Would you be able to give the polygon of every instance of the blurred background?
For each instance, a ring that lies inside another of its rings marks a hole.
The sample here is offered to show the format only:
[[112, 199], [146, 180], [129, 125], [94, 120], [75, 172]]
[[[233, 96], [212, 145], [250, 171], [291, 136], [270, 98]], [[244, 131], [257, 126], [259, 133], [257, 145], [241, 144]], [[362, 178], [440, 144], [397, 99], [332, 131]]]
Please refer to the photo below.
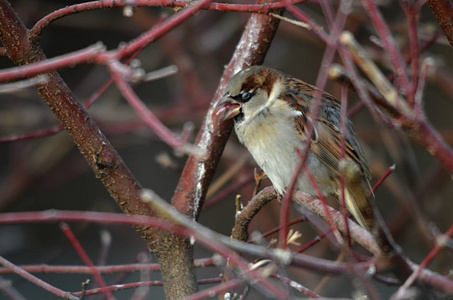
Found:
[[[452, 223], [453, 207], [452, 203], [453, 187], [450, 176], [428, 152], [400, 130], [387, 128], [373, 118], [367, 109], [363, 108], [351, 116], [368, 157], [375, 183], [391, 165], [396, 164], [396, 170], [376, 192], [377, 203], [397, 242], [414, 262], [420, 263], [434, 245], [433, 235], [448, 230]], [[145, 49], [137, 58], [146, 73], [174, 64], [179, 70], [177, 74], [164, 79], [137, 84], [134, 89], [147, 106], [169, 127], [178, 134], [188, 122], [195, 125], [195, 134], [201, 125], [224, 68], [233, 53], [249, 14], [227, 12], [203, 11]], [[121, 212], [64, 131], [48, 137], [0, 143], [0, 212], [39, 211], [50, 209], [114, 212]], [[88, 110], [141, 184], [170, 202], [186, 159], [177, 155], [148, 129], [113, 85]], [[65, 17], [52, 23], [43, 31], [40, 44], [48, 58], [81, 49], [100, 41], [110, 50], [138, 36], [174, 11], [170, 8], [143, 7], [134, 9], [132, 17], [124, 17], [122, 9], [94, 10]], [[0, 225], [0, 255], [17, 264], [84, 265], [57, 224]], [[238, 167], [231, 178], [212, 187], [199, 221], [215, 231], [229, 235], [234, 222], [234, 196], [241, 193], [244, 203], [250, 199], [254, 188], [253, 173], [256, 166], [248, 153], [232, 133], [216, 175], [219, 179], [226, 171]], [[264, 64], [311, 83], [316, 82], [325, 45], [313, 32], [282, 22]], [[443, 34], [423, 53], [422, 58], [432, 57], [436, 66], [430, 72], [424, 98], [424, 105], [429, 119], [449, 144], [453, 145], [452, 50]], [[70, 225], [95, 264], [124, 264], [136, 262], [147, 252], [146, 246], [134, 229], [122, 226], [77, 223]], [[55, 129], [59, 123], [32, 87], [18, 92], [0, 95], [0, 139]], [[94, 93], [111, 78], [105, 66], [87, 64], [59, 71], [80, 102], [86, 103]], [[386, 74], [391, 74], [392, 66], [376, 39], [375, 33], [360, 3], [356, 2], [346, 25]], [[75, 1], [20, 0], [10, 2], [28, 29], [46, 15]], [[379, 1], [380, 8], [405, 58], [409, 52], [407, 21], [397, 1]], [[279, 204], [275, 200], [264, 208], [252, 222], [250, 231], [266, 232], [278, 226]], [[36, 274], [41, 278], [67, 291], [79, 291], [81, 284], [90, 275], [74, 275]], [[335, 277], [320, 290], [325, 297], [350, 297], [356, 285], [343, 277]], [[1, 275], [28, 299], [49, 299], [49, 293], [14, 275]], [[420, 45], [424, 44], [440, 29], [429, 8], [425, 6], [419, 20]], [[442, 251], [429, 267], [445, 275], [453, 266], [451, 252]], [[289, 269], [303, 284], [313, 290], [323, 277], [315, 273]], [[326, 240], [305, 252], [315, 256], [333, 259], [337, 256]], [[316, 2], [298, 5], [319, 24], [326, 26], [322, 11]], [[300, 244], [305, 245], [319, 234], [309, 224], [303, 223], [295, 227], [303, 233]], [[214, 268], [199, 269], [199, 278], [216, 277], [221, 271]], [[325, 89], [339, 97], [340, 84], [330, 81]], [[395, 291], [394, 287], [379, 284], [383, 299]], [[232, 186], [238, 186], [237, 190], [221, 199], [215, 195]], [[151, 291], [152, 299], [163, 299], [162, 289], [154, 286]], [[196, 257], [208, 257], [213, 254], [201, 247], [196, 247]], [[134, 291], [126, 291], [115, 294], [120, 299], [128, 298]], [[353, 107], [360, 101], [352, 91], [349, 106]], [[1, 69], [13, 66], [5, 57], [0, 62]], [[100, 241], [107, 236], [111, 238], [110, 247]], [[128, 276], [127, 281], [137, 281], [139, 274]], [[118, 275], [104, 277], [110, 283], [117, 279]], [[159, 280], [158, 272], [151, 274], [152, 280]], [[8, 299], [0, 290], [0, 299]], [[266, 179], [261, 187], [270, 185]]]

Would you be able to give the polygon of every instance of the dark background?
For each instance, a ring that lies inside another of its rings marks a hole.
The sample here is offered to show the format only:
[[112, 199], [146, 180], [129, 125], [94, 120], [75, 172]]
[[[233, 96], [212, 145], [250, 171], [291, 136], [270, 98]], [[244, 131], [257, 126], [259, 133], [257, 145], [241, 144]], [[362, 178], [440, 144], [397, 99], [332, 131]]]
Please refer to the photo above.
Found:
[[[427, 152], [399, 130], [385, 128], [364, 108], [352, 117], [373, 171], [373, 184], [391, 164], [396, 164], [396, 171], [376, 193], [377, 202], [396, 240], [412, 260], [419, 263], [433, 247], [432, 232], [438, 229], [443, 233], [452, 224], [452, 179]], [[144, 70], [148, 72], [173, 64], [181, 68], [179, 73], [168, 78], [136, 85], [134, 89], [153, 112], [157, 113], [163, 122], [177, 133], [185, 122], [192, 122], [198, 130], [223, 70], [235, 48], [248, 14], [203, 11], [158, 41], [148, 46], [138, 57]], [[51, 137], [0, 144], [0, 208], [1, 212], [38, 211], [50, 209], [121, 212], [65, 133], [61, 132]], [[177, 157], [173, 151], [146, 128], [115, 87], [111, 87], [89, 110], [99, 125], [143, 186], [152, 189], [164, 199], [170, 200], [187, 157]], [[132, 17], [124, 17], [121, 9], [89, 11], [66, 17], [53, 23], [44, 30], [40, 43], [48, 58], [81, 49], [100, 41], [110, 50], [136, 37], [156, 23], [160, 17], [174, 13], [171, 8], [136, 8]], [[0, 225], [0, 255], [17, 264], [84, 265], [56, 224]], [[264, 63], [311, 83], [316, 81], [325, 45], [313, 34], [304, 29], [282, 23]], [[423, 54], [435, 58], [436, 66], [429, 78], [424, 100], [429, 119], [450, 144], [453, 140], [451, 83], [452, 50], [443, 36]], [[18, 136], [55, 127], [58, 123], [44, 103], [31, 88], [16, 93], [0, 95], [0, 137]], [[146, 251], [146, 246], [132, 227], [77, 223], [70, 225], [95, 263], [100, 257], [100, 234], [106, 231], [111, 235], [112, 243], [106, 264], [125, 264], [135, 262], [139, 253]], [[105, 65], [79, 65], [60, 72], [81, 103], [85, 101], [110, 78]], [[390, 74], [391, 66], [386, 55], [369, 37], [374, 34], [359, 3], [347, 25], [385, 72]], [[234, 220], [234, 194], [201, 213], [200, 223], [229, 236]], [[43, 16], [74, 1], [24, 1], [11, 1], [21, 19], [30, 28]], [[244, 156], [248, 162], [232, 181], [237, 181], [253, 172], [254, 162], [232, 134], [217, 174], [221, 174]], [[405, 17], [399, 5], [391, 2], [380, 7], [403, 52], [407, 54], [408, 46]], [[278, 224], [279, 205], [271, 202], [254, 220], [251, 230], [267, 231]], [[88, 275], [69, 275], [37, 274], [43, 279], [64, 290], [77, 291]], [[7, 275], [13, 286], [30, 299], [49, 299], [49, 293], [16, 276]], [[345, 278], [330, 281], [323, 292], [323, 296], [350, 297], [354, 285]], [[427, 6], [419, 22], [421, 41], [438, 27]], [[441, 252], [430, 268], [444, 274], [452, 267], [451, 253]], [[312, 289], [323, 277], [313, 273], [293, 270], [303, 276], [300, 282]], [[323, 24], [322, 12], [316, 4], [302, 4], [303, 8], [319, 23]], [[335, 259], [327, 243], [322, 243], [307, 252]], [[305, 223], [298, 228], [303, 232], [302, 244], [308, 243], [318, 234]], [[175, 168], [165, 167], [156, 160], [163, 152], [174, 162]], [[420, 215], [414, 217], [402, 203], [402, 198], [410, 199]], [[213, 268], [199, 271], [199, 278], [219, 276], [220, 271]], [[239, 191], [246, 201], [250, 198], [254, 185], [252, 181]], [[327, 89], [334, 95], [339, 95], [339, 84], [329, 81]], [[152, 287], [152, 299], [164, 298], [161, 288]], [[196, 258], [210, 256], [209, 250], [197, 248]], [[383, 298], [395, 291], [393, 287], [382, 286]], [[120, 299], [127, 298], [133, 292], [128, 291], [115, 294]], [[0, 62], [2, 69], [11, 66], [5, 57]], [[350, 106], [354, 105], [359, 99], [351, 92]], [[112, 282], [118, 275], [105, 276], [107, 282]], [[160, 275], [154, 272], [151, 279], [158, 280]], [[127, 280], [139, 280], [136, 273]], [[425, 222], [419, 226], [416, 221], [421, 217]], [[184, 114], [174, 109], [179, 106], [183, 107]], [[0, 292], [0, 299], [7, 297]]]

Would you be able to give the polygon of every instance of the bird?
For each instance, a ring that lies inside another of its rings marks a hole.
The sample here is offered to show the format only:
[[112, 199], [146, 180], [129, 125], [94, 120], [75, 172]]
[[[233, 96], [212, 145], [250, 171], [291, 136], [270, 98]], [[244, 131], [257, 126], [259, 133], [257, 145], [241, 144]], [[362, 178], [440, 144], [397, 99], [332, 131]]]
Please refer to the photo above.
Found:
[[[341, 162], [345, 162], [347, 169], [352, 170], [354, 180], [346, 180], [345, 197], [347, 208], [362, 228], [369, 229], [373, 226], [374, 218], [370, 200], [373, 196], [370, 183], [371, 175], [364, 153], [350, 118], [346, 120], [344, 144], [345, 148], [343, 161], [341, 146], [342, 134], [340, 130], [341, 118], [341, 103], [333, 96], [303, 81], [274, 69], [261, 66], [252, 66], [236, 73], [230, 80], [224, 95], [216, 107], [216, 114], [221, 115], [223, 121], [233, 118], [235, 131], [239, 140], [249, 151], [257, 164], [266, 174], [278, 194], [283, 195], [293, 179], [296, 169], [301, 162], [300, 152], [306, 144], [311, 143], [305, 166], [313, 176], [324, 196], [335, 196], [339, 201], [341, 192], [340, 175], [344, 170]], [[306, 172], [302, 172], [297, 181], [296, 188], [314, 197], [319, 197]], [[321, 93], [321, 102], [318, 115], [314, 116], [309, 109], [315, 100], [316, 93]]]

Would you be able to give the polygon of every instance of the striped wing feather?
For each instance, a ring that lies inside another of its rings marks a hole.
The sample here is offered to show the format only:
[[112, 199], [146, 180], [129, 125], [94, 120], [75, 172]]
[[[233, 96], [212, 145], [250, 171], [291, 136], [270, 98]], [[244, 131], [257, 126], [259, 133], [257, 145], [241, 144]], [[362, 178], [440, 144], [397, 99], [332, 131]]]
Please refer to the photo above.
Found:
[[[289, 89], [286, 94], [281, 96], [290, 106], [302, 113], [295, 121], [298, 132], [302, 140], [307, 140], [309, 126], [313, 126], [313, 120], [310, 115], [310, 107], [311, 101], [315, 96], [316, 91], [322, 92], [324, 102], [321, 107], [319, 115], [311, 139], [311, 152], [339, 177], [340, 171], [339, 163], [341, 156], [341, 134], [339, 128], [340, 122], [339, 118], [340, 110], [340, 104], [338, 100], [331, 95], [321, 91], [315, 87], [297, 79], [291, 78], [288, 81]], [[357, 140], [350, 140], [346, 137], [344, 141], [345, 153], [345, 159], [357, 164], [365, 180], [360, 185], [360, 191], [348, 189], [346, 192], [346, 201], [348, 208], [362, 227], [367, 228], [367, 223], [363, 216], [362, 210], [369, 207], [368, 198], [368, 194], [370, 190], [369, 181], [371, 177], [370, 172], [366, 163], [363, 152]], [[352, 126], [347, 130], [353, 132]]]

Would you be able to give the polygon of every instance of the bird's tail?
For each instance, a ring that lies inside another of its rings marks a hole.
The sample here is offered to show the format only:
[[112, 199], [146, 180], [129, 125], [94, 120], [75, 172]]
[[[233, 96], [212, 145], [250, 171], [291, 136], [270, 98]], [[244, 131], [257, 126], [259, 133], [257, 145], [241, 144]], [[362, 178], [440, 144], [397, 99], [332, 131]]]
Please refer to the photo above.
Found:
[[384, 223], [375, 205], [371, 187], [367, 179], [360, 175], [360, 173], [355, 170], [356, 164], [351, 167], [344, 168], [345, 181], [346, 185], [345, 192], [345, 200], [347, 208], [353, 215], [361, 227], [367, 229], [375, 238], [383, 254], [389, 257], [392, 257], [398, 253], [398, 249], [392, 237], [385, 226], [383, 226]]
[[370, 197], [374, 197], [367, 190], [360, 187], [350, 187], [345, 189], [345, 200], [347, 208], [351, 213], [359, 224], [362, 227], [370, 231], [375, 225], [375, 216]]
[[346, 185], [345, 190], [345, 201], [348, 209], [356, 219], [360, 226], [370, 231], [374, 229], [376, 225], [376, 217], [371, 197], [374, 197], [371, 187], [368, 181], [359, 170], [357, 165], [353, 163], [346, 163], [342, 166]]

